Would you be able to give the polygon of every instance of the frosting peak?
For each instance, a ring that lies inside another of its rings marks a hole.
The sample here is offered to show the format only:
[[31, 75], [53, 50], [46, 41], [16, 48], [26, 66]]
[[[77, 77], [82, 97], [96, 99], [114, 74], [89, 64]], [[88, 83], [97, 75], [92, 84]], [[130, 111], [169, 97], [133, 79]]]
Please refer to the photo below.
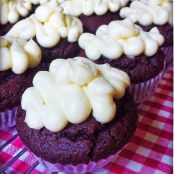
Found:
[[109, 9], [111, 12], [115, 12], [117, 11], [122, 7], [126, 5], [129, 1], [130, 0], [79, 0], [59, 0], [60, 3], [62, 8], [63, 8], [64, 13], [69, 15], [78, 16], [82, 14], [86, 15], [88, 16], [93, 14], [94, 13], [98, 15], [102, 15], [106, 13]]
[[0, 24], [7, 24], [8, 22], [13, 23], [17, 22], [20, 16], [24, 17], [28, 15], [32, 8], [32, 4], [43, 4], [50, 0], [0, 0]]
[[38, 45], [32, 40], [26, 41], [26, 40], [11, 38], [12, 37], [2, 36], [4, 37], [0, 37], [0, 71], [4, 71], [9, 69], [12, 68], [12, 71], [17, 74], [21, 74], [26, 71], [29, 66], [29, 68], [33, 68], [35, 67], [40, 63], [41, 59], [41, 51]]
[[31, 11], [32, 6], [31, 3], [25, 0], [1, 0], [0, 3], [0, 24], [7, 24], [8, 22], [13, 23], [17, 22], [20, 16], [24, 16], [23, 17], [28, 15], [29, 11]]
[[62, 130], [69, 122], [76, 124], [84, 122], [90, 115], [91, 111], [96, 120], [102, 123], [108, 123], [115, 117], [116, 113], [116, 104], [113, 100], [123, 97], [125, 90], [130, 84], [130, 80], [127, 74], [122, 71], [113, 68], [106, 64], [104, 65], [98, 65], [87, 59], [80, 57], [76, 57], [78, 58], [63, 60], [65, 59], [58, 59], [53, 61], [50, 65], [49, 71], [44, 71], [38, 72], [35, 76], [33, 80], [33, 87], [28, 88], [24, 93], [22, 97], [22, 107], [26, 112], [26, 116], [25, 121], [31, 128], [40, 129], [45, 126], [49, 130], [55, 132]]
[[130, 7], [125, 7], [120, 10], [120, 16], [124, 18], [129, 17], [134, 22], [138, 22], [142, 25], [149, 25], [154, 24], [159, 25], [163, 25], [167, 23], [173, 24], [172, 23], [172, 18], [173, 14], [172, 9], [173, 4], [172, 0], [135, 0], [131, 3]]
[[82, 24], [80, 20], [78, 18], [71, 16], [64, 15], [61, 11], [61, 9], [57, 1], [58, 0], [51, 0], [50, 2], [43, 4], [36, 9], [35, 14], [34, 14], [29, 17], [25, 19], [20, 21], [12, 27], [12, 29], [6, 34], [8, 35], [25, 39], [30, 39], [36, 36], [36, 38], [39, 44], [43, 47], [47, 47], [47, 48], [55, 46], [58, 42], [59, 42], [60, 38], [65, 38], [67, 37], [69, 42], [74, 42], [78, 40], [78, 38], [83, 31]]
[[108, 25], [103, 25], [98, 28], [96, 32], [96, 35], [88, 33], [85, 33], [80, 36], [79, 41], [79, 46], [83, 49], [85, 50], [87, 57], [93, 60], [95, 60], [99, 59], [102, 55], [108, 58], [112, 59], [116, 59], [122, 56], [123, 53], [129, 57], [132, 58], [139, 55], [143, 53], [148, 56], [150, 56], [154, 55], [157, 51], [159, 46], [163, 44], [164, 40], [163, 36], [160, 34], [157, 28], [153, 28], [148, 32], [143, 31], [140, 27], [136, 25], [128, 18], [124, 20], [119, 20], [110, 22]]

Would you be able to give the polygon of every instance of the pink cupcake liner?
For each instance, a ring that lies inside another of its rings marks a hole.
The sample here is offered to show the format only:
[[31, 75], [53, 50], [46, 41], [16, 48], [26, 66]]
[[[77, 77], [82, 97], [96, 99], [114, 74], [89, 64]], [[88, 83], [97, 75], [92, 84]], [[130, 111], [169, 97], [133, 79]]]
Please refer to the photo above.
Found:
[[168, 46], [170, 47], [163, 47], [162, 49], [165, 55], [165, 68], [168, 68], [173, 62], [173, 46]]
[[16, 119], [15, 121], [17, 112], [17, 107], [13, 107], [15, 108], [5, 110], [4, 112], [0, 112], [0, 130], [7, 129], [12, 127], [16, 125]]
[[40, 163], [40, 164], [46, 168], [49, 173], [54, 172], [64, 172], [68, 174], [82, 174], [91, 173], [95, 171], [104, 167], [105, 166], [115, 158], [115, 155], [110, 155], [108, 158], [100, 160], [97, 162], [92, 161], [87, 164], [70, 165], [63, 165], [59, 163], [52, 164], [52, 163], [45, 161], [37, 157], [37, 159]]
[[152, 96], [155, 90], [155, 88], [159, 81], [162, 77], [164, 72], [164, 70], [155, 77], [147, 81], [135, 84], [131, 84], [130, 89], [129, 87], [129, 91], [133, 96], [136, 104], [139, 105], [141, 104], [151, 96]]

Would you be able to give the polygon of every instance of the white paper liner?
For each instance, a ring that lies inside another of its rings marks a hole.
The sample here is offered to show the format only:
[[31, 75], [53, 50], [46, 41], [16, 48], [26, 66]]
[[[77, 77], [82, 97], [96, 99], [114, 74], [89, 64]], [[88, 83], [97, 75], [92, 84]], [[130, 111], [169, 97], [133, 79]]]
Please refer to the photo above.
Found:
[[162, 49], [165, 55], [165, 69], [167, 69], [173, 62], [173, 47], [171, 46], [167, 47], [163, 47]]
[[160, 73], [155, 77], [147, 81], [135, 84], [131, 84], [130, 89], [129, 87], [129, 91], [134, 97], [135, 102], [138, 106], [139, 105], [141, 104], [151, 96], [152, 96], [155, 90], [155, 88], [159, 81], [162, 77], [164, 73], [164, 71], [163, 71]]
[[13, 107], [15, 108], [4, 110], [6, 111], [0, 112], [0, 130], [2, 130], [10, 128], [16, 125], [16, 121], [17, 107]]
[[37, 157], [37, 159], [40, 163], [43, 166], [50, 172], [48, 173], [57, 172], [64, 172], [68, 174], [82, 174], [91, 173], [95, 171], [104, 167], [105, 166], [114, 159], [116, 154], [114, 155], [110, 155], [108, 158], [100, 160], [97, 162], [92, 161], [87, 164], [70, 165], [63, 165], [59, 163], [53, 164], [41, 159]]

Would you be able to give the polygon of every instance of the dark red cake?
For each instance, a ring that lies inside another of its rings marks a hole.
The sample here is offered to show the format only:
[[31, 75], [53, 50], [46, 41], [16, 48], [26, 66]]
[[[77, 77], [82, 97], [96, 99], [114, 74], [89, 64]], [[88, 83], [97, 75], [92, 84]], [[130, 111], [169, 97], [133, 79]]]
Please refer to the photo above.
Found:
[[[8, 128], [9, 127], [14, 126], [15, 122], [14, 120], [15, 120], [16, 107], [17, 107], [20, 105], [21, 97], [25, 89], [32, 84], [33, 76], [40, 70], [46, 70], [48, 69], [48, 65], [46, 64], [40, 64], [39, 66], [32, 70], [31, 69], [24, 73], [19, 75], [16, 74], [10, 70], [0, 72], [0, 117], [0, 129]], [[13, 117], [14, 118], [9, 118], [9, 117]]]
[[49, 63], [56, 58], [65, 58], [65, 59], [67, 58], [76, 56], [79, 53], [80, 49], [80, 48], [77, 42], [73, 42], [73, 43], [67, 41], [67, 39], [61, 39], [57, 45], [51, 48], [46, 48], [39, 46], [41, 47], [42, 55], [42, 62], [47, 62]]
[[87, 163], [92, 160], [93, 161], [97, 161], [104, 158], [116, 153], [120, 149], [128, 142], [134, 133], [137, 125], [138, 117], [136, 106], [131, 96], [127, 93], [122, 99], [116, 101], [117, 107], [117, 111], [115, 119], [109, 123], [105, 124], [102, 124], [96, 121], [94, 117], [90, 115], [89, 119], [84, 122], [80, 124], [69, 124], [65, 129], [60, 132], [52, 132], [44, 128], [38, 130], [28, 127], [24, 121], [25, 117], [25, 111], [19, 108], [17, 114], [17, 128], [20, 137], [26, 146], [34, 153], [39, 157], [49, 162], [53, 163], [70, 164]]
[[[15, 24], [15, 23], [11, 24], [12, 23], [8, 23], [4, 25], [0, 24], [0, 36], [2, 36], [6, 34]], [[36, 8], [39, 6], [37, 5], [32, 5], [32, 9], [28, 15], [24, 17], [20, 17], [18, 21], [16, 23], [18, 22], [19, 21], [26, 18], [27, 17], [34, 13]]]
[[90, 16], [81, 15], [80, 17], [79, 17], [83, 24], [84, 30], [84, 31], [89, 32], [95, 34], [96, 31], [98, 27], [104, 24], [109, 24], [111, 21], [116, 20], [122, 19], [121, 18], [118, 13], [114, 13], [108, 12], [106, 14], [99, 16], [95, 14], [94, 14]]
[[0, 107], [0, 111], [2, 111], [8, 108], [14, 107], [15, 106], [19, 104], [21, 97], [22, 94], [25, 89], [26, 84], [27, 80], [27, 73], [19, 75], [14, 74], [11, 70], [7, 70], [9, 71], [0, 72]]

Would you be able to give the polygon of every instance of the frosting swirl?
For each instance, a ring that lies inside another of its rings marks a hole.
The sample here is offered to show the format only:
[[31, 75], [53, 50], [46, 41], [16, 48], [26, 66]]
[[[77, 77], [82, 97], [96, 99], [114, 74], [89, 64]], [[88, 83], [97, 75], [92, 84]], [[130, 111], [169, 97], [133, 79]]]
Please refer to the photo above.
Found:
[[65, 14], [76, 16], [83, 14], [88, 16], [93, 14], [94, 13], [98, 15], [102, 15], [106, 13], [109, 9], [111, 12], [115, 12], [117, 11], [121, 8], [125, 6], [129, 1], [130, 0], [79, 0], [59, 0], [60, 3], [62, 8], [63, 8]]
[[131, 3], [130, 7], [125, 7], [120, 10], [120, 16], [124, 18], [129, 17], [134, 22], [139, 22], [140, 24], [145, 26], [153, 24], [159, 25], [163, 25], [167, 23], [173, 24], [172, 23], [173, 19], [172, 18], [173, 14], [172, 9], [173, 5], [173, 1], [171, 0], [135, 0]]
[[58, 44], [60, 38], [65, 38], [67, 37], [69, 42], [74, 42], [78, 40], [78, 38], [83, 31], [82, 25], [81, 21], [77, 18], [72, 16], [68, 16], [61, 13], [61, 9], [58, 4], [57, 0], [53, 0], [40, 6], [36, 9], [35, 14], [34, 14], [27, 18], [16, 23], [13, 27], [7, 34], [8, 35], [25, 39], [30, 39], [36, 36], [36, 38], [39, 44], [43, 47], [48, 47], [46, 48], [52, 47]]
[[12, 37], [2, 36], [4, 37], [0, 37], [0, 71], [4, 71], [9, 69], [12, 68], [12, 71], [17, 74], [21, 74], [25, 72], [29, 66], [29, 68], [33, 68], [35, 67], [40, 63], [41, 59], [41, 51], [38, 45], [32, 40], [26, 41], [26, 40], [11, 38]]
[[50, 1], [51, 0], [28, 0], [30, 3], [31, 1], [31, 3], [36, 5], [37, 4], [43, 4]]
[[95, 60], [99, 59], [101, 55], [102, 55], [110, 59], [116, 59], [122, 56], [123, 53], [129, 57], [132, 58], [139, 55], [143, 53], [147, 56], [151, 56], [154, 55], [157, 51], [159, 46], [163, 44], [164, 40], [163, 36], [161, 35], [156, 27], [153, 28], [148, 32], [143, 31], [140, 27], [136, 25], [128, 18], [124, 20], [119, 20], [110, 22], [109, 25], [103, 25], [98, 28], [96, 32], [96, 35], [88, 33], [85, 33], [80, 36], [79, 41], [79, 46], [83, 49], [85, 50], [87, 57], [93, 60]]
[[22, 97], [22, 107], [26, 112], [26, 116], [25, 121], [29, 127], [36, 129], [40, 129], [44, 127], [51, 131], [56, 132], [64, 129], [69, 122], [76, 124], [84, 122], [90, 115], [91, 111], [93, 111], [93, 115], [98, 122], [104, 123], [108, 123], [115, 117], [116, 113], [116, 105], [113, 99], [117, 99], [123, 97], [125, 90], [130, 84], [130, 80], [127, 74], [120, 70], [113, 68], [107, 64], [102, 65], [98, 65], [94, 63], [88, 59], [80, 57], [75, 57], [77, 58], [67, 60], [61, 59], [54, 60], [50, 65], [49, 71], [41, 71], [36, 74], [33, 80], [33, 87], [28, 88], [24, 93]]
[[23, 17], [28, 15], [31, 10], [32, 6], [31, 3], [26, 0], [1, 0], [0, 3], [0, 24], [7, 24], [8, 22], [13, 23], [17, 22], [20, 16], [24, 16]]

